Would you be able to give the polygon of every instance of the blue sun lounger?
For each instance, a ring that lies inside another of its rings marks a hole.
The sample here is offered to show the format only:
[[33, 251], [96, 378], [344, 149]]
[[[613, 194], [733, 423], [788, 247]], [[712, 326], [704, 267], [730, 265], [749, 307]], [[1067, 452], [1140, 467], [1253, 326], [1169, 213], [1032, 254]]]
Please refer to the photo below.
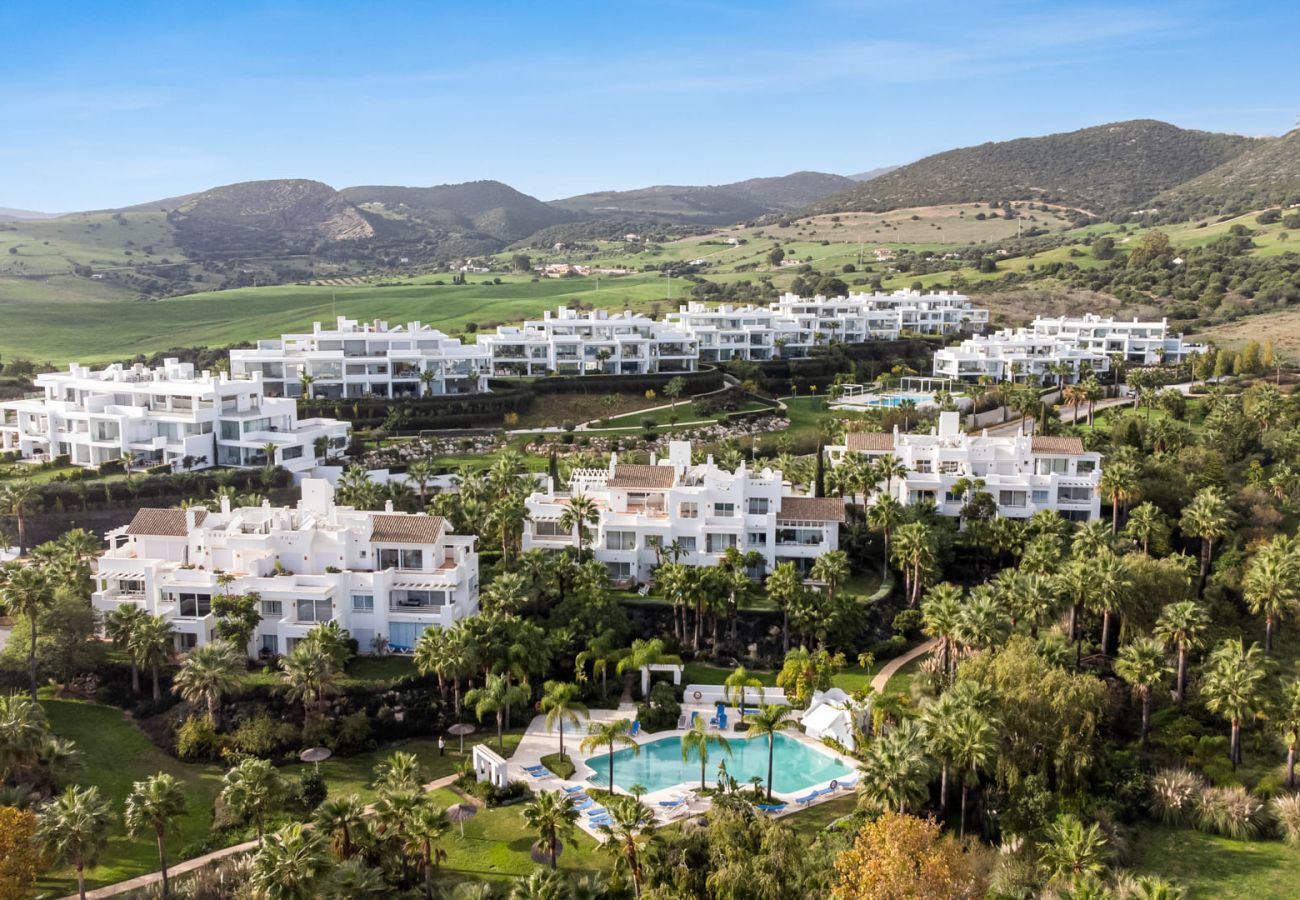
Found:
[[686, 798], [679, 798], [679, 799], [668, 801], [659, 801], [657, 805], [664, 808], [675, 808], [686, 802]]
[[815, 790], [802, 797], [797, 797], [794, 802], [804, 806], [823, 795], [818, 791]]
[[573, 786], [562, 786], [562, 790], [565, 794], [572, 795], [582, 794], [586, 789], [586, 787], [581, 785], [577, 785]]
[[640, 731], [641, 727], [639, 720], [634, 720], [630, 729], [629, 735], [634, 737], [638, 735]]
[[584, 798], [581, 802], [574, 805], [573, 809], [580, 812], [590, 809], [594, 805], [595, 801], [590, 798]]
[[607, 825], [612, 825], [613, 819], [607, 815], [603, 815], [588, 819], [588, 824], [594, 827], [597, 827]]
[[787, 805], [786, 803], [779, 803], [777, 804], [757, 804], [756, 808], [765, 813], [773, 813], [780, 812], [786, 809]]
[[608, 812], [606, 808], [597, 806], [596, 808], [585, 810], [589, 818], [597, 818], [608, 815]]

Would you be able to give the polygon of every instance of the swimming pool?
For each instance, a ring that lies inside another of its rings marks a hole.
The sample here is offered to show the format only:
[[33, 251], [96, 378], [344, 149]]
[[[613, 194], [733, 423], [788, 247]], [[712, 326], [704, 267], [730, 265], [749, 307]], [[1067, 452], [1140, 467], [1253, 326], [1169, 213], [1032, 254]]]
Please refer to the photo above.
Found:
[[902, 393], [898, 394], [890, 394], [867, 398], [866, 405], [873, 407], [897, 408], [905, 401], [910, 400], [919, 407], [923, 404], [934, 402], [934, 396], [930, 394], [915, 394]]
[[[651, 793], [683, 784], [698, 784], [700, 777], [699, 757], [693, 754], [689, 763], [682, 760], [680, 737], [673, 736], [642, 744], [636, 756], [630, 747], [614, 752], [614, 783], [626, 790], [639, 783]], [[773, 791], [785, 794], [800, 793], [815, 785], [852, 776], [852, 770], [833, 757], [810, 747], [789, 736], [778, 733], [774, 738]], [[753, 777], [767, 778], [768, 741], [765, 737], [746, 738], [738, 736], [727, 738], [731, 749], [730, 756], [716, 743], [709, 744], [709, 759], [705, 771], [706, 784], [716, 782], [719, 763], [725, 761], [728, 773], [743, 785]], [[585, 760], [595, 773], [591, 781], [603, 786], [608, 778], [609, 754], [598, 754]]]

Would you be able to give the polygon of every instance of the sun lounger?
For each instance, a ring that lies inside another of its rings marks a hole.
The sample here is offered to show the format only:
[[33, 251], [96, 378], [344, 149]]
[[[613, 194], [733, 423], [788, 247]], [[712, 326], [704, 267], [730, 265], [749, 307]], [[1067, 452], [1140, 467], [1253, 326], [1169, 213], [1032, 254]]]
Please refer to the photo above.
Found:
[[520, 767], [526, 772], [532, 773], [537, 772], [548, 772], [549, 770], [543, 765], [537, 765]]
[[855, 778], [850, 780], [833, 782], [832, 787], [833, 789], [844, 790], [855, 790], [858, 779]]
[[767, 813], [775, 813], [780, 812], [786, 809], [787, 805], [786, 803], [779, 803], [775, 804], [757, 804], [756, 808], [761, 811]]
[[819, 792], [815, 790], [802, 797], [795, 798], [795, 802], [801, 805], [806, 805], [821, 796]]
[[638, 735], [640, 731], [641, 727], [639, 720], [634, 720], [631, 727], [629, 734], [634, 737]]
[[580, 803], [576, 803], [573, 808], [577, 811], [581, 812], [591, 808], [594, 805], [595, 801], [590, 798], [584, 798]]
[[588, 824], [593, 827], [599, 827], [613, 824], [613, 819], [607, 815], [588, 820]]
[[567, 794], [572, 795], [582, 794], [586, 789], [586, 787], [581, 785], [576, 785], [572, 786], [562, 786], [562, 791]]
[[594, 818], [604, 816], [608, 814], [607, 808], [602, 807], [596, 807], [585, 811], [589, 818]]
[[553, 777], [553, 774], [547, 769], [543, 768], [539, 770], [533, 769], [525, 769], [526, 774], [535, 779], [541, 780]]
[[665, 808], [675, 808], [687, 802], [687, 798], [678, 798], [670, 801], [659, 801], [658, 806]]

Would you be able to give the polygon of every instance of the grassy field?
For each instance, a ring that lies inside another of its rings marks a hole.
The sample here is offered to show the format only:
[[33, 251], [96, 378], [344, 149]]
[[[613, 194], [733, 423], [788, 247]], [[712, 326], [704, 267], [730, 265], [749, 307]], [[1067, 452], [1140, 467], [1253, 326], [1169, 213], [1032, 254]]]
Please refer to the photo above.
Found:
[[1284, 360], [1293, 360], [1300, 356], [1300, 308], [1292, 307], [1287, 309], [1263, 313], [1216, 326], [1197, 332], [1196, 339], [1210, 341], [1219, 346], [1231, 349], [1239, 349], [1249, 341], [1266, 339], [1273, 341], [1275, 354], [1279, 354]]
[[1150, 827], [1139, 830], [1132, 844], [1135, 873], [1158, 875], [1175, 881], [1187, 889], [1188, 900], [1282, 900], [1295, 897], [1300, 880], [1300, 853], [1277, 840], [1246, 842], [1208, 835], [1194, 830]]

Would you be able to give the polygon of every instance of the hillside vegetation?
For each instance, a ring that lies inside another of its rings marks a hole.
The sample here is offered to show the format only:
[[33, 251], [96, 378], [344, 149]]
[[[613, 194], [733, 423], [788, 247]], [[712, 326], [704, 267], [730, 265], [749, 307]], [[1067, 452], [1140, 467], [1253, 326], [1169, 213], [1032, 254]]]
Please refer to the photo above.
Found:
[[986, 144], [936, 154], [854, 186], [811, 205], [810, 212], [877, 211], [937, 204], [1000, 200], [1041, 200], [1073, 206], [1101, 215], [1141, 207], [1157, 194], [1223, 164], [1260, 143], [1254, 138], [1189, 130], [1153, 120], [1136, 120], [1092, 127], [1072, 132]]
[[576, 215], [538, 200], [498, 181], [477, 181], [461, 184], [426, 187], [364, 186], [346, 188], [339, 192], [341, 196], [365, 210], [416, 226], [421, 225], [448, 231], [477, 232], [507, 242], [519, 240], [543, 228], [575, 219]]
[[1271, 206], [1292, 206], [1300, 203], [1300, 128], [1279, 138], [1262, 140], [1240, 155], [1209, 171], [1156, 197], [1153, 204], [1161, 208], [1162, 217], [1173, 220], [1210, 215], [1234, 215]]

